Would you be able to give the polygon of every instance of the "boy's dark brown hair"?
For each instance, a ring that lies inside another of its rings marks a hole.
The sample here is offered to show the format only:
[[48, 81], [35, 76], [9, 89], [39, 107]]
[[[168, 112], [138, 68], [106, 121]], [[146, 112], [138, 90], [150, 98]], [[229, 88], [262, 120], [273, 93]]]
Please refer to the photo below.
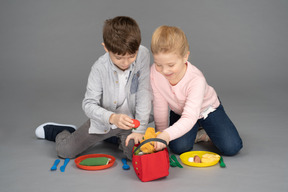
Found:
[[115, 54], [121, 55], [130, 54], [135, 54], [139, 47], [141, 42], [141, 33], [138, 25], [135, 20], [129, 17], [125, 16], [119, 16], [112, 19], [109, 19], [105, 21], [103, 29], [103, 39], [105, 46], [106, 47], [108, 51], [110, 51]]

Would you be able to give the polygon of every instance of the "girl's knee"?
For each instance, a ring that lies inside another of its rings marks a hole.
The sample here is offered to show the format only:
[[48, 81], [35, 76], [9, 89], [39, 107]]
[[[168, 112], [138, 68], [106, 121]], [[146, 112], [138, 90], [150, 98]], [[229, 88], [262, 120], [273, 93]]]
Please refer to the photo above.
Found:
[[233, 145], [232, 144], [228, 145], [221, 150], [222, 154], [228, 156], [233, 156], [237, 154], [242, 148], [243, 146], [242, 141], [239, 142]]
[[175, 154], [178, 154], [179, 155], [185, 152], [190, 151], [191, 151], [193, 147], [189, 146], [185, 146], [177, 145], [179, 146], [175, 145], [169, 145], [170, 150]]

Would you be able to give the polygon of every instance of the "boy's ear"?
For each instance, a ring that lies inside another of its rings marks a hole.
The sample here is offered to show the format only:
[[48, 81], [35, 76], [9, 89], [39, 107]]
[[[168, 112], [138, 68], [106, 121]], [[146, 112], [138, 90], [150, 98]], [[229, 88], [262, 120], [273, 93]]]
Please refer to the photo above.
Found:
[[102, 43], [103, 47], [106, 52], [108, 52], [108, 50], [103, 42]]

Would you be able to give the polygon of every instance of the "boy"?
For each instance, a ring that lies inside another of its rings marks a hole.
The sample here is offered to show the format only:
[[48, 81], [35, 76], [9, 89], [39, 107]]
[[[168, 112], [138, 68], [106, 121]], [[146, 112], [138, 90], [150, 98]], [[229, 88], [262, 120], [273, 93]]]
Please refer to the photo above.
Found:
[[[92, 67], [88, 80], [86, 93], [82, 105], [82, 107], [89, 120], [80, 127], [75, 130], [75, 126], [52, 123], [46, 123], [39, 126], [35, 131], [37, 137], [56, 142], [56, 150], [59, 157], [66, 158], [74, 158], [78, 155], [97, 143], [111, 137], [118, 136], [121, 142], [119, 148], [122, 148], [124, 153], [128, 159], [132, 159], [132, 149], [135, 143], [137, 144], [142, 138], [148, 124], [151, 108], [152, 95], [150, 89], [149, 70], [150, 72], [150, 57], [148, 49], [140, 45], [141, 41], [141, 32], [135, 20], [129, 17], [120, 16], [105, 21], [103, 29], [103, 44], [106, 53], [98, 59]], [[131, 132], [134, 125], [132, 119], [140, 120], [140, 126]]]

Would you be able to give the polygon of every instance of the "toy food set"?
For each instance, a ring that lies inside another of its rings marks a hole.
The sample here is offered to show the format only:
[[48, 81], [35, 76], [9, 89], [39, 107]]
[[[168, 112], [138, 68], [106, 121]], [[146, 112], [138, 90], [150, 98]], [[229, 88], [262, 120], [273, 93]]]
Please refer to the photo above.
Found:
[[167, 148], [161, 151], [157, 151], [157, 153], [154, 149], [154, 142], [161, 142], [165, 144], [167, 147], [167, 143], [163, 140], [155, 137], [160, 133], [155, 133], [155, 129], [150, 127], [148, 127], [145, 133], [144, 138], [140, 143], [140, 144], [135, 145], [133, 151], [132, 164], [135, 172], [139, 179], [143, 182], [145, 182], [155, 180], [169, 175], [169, 154]]
[[115, 157], [111, 156], [112, 155], [100, 154], [90, 154], [88, 155], [79, 156], [74, 160], [77, 167], [81, 169], [88, 170], [100, 170], [108, 168], [112, 166], [114, 166], [113, 165], [115, 161]]
[[180, 158], [183, 163], [190, 166], [199, 167], [205, 167], [212, 166], [218, 163], [220, 159], [220, 156], [217, 154], [212, 152], [206, 151], [189, 151], [191, 152], [187, 152], [180, 155]]

